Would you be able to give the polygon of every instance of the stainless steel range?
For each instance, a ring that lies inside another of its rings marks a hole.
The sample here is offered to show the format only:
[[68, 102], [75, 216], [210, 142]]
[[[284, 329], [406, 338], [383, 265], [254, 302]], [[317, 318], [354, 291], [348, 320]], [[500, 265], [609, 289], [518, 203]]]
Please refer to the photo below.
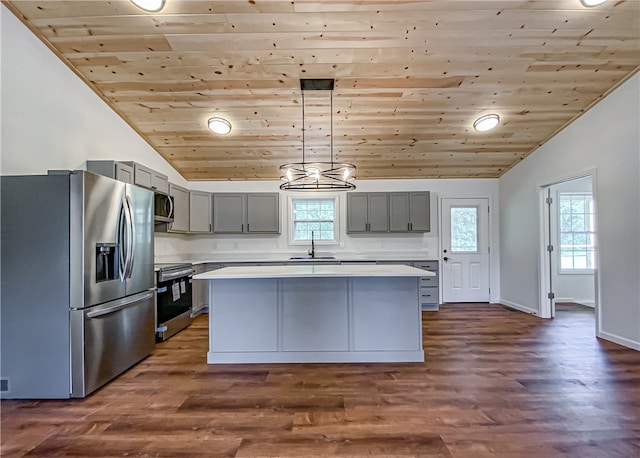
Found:
[[186, 263], [174, 264], [156, 264], [157, 310], [156, 317], [156, 340], [164, 341], [190, 325], [192, 318], [192, 265]]

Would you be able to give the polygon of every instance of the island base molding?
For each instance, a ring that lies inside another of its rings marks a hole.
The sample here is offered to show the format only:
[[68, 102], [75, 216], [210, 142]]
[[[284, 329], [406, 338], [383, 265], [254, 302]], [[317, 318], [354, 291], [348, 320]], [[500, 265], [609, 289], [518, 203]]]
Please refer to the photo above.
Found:
[[210, 343], [207, 361], [211, 364], [250, 363], [331, 363], [423, 362], [421, 310], [419, 295], [419, 277], [349, 277], [212, 279], [210, 291]]
[[409, 362], [424, 363], [424, 351], [373, 351], [371, 352], [290, 352], [261, 352], [249, 353], [245, 352], [231, 353], [210, 352], [206, 355], [208, 364], [249, 364], [272, 363], [378, 363]]

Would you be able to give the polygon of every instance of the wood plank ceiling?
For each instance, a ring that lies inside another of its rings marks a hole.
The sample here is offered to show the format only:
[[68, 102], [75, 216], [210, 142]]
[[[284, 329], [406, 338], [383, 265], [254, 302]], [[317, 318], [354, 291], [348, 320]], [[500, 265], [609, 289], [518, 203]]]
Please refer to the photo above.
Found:
[[[300, 78], [336, 78], [331, 112], [329, 92], [305, 92], [305, 157], [329, 160], [332, 139], [334, 160], [355, 163], [358, 179], [469, 177], [499, 177], [640, 68], [640, 0], [613, 0], [594, 8], [584, 8], [579, 0], [362, 1], [358, 0], [235, 0], [223, 1], [167, 0], [161, 13], [146, 13], [126, 0], [96, 1], [29, 0], [4, 2], [25, 23], [188, 180], [278, 179], [280, 164], [302, 160], [302, 112]], [[499, 127], [486, 133], [476, 133], [471, 125], [478, 115], [497, 112], [502, 120]], [[215, 114], [231, 121], [234, 130], [225, 137], [208, 132], [206, 120]]]

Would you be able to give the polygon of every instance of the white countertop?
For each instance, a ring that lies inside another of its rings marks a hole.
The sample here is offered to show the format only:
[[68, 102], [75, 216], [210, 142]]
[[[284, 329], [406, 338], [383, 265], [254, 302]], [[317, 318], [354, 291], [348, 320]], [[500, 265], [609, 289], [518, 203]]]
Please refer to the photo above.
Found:
[[434, 272], [403, 265], [311, 265], [301, 264], [292, 266], [247, 266], [227, 267], [195, 275], [192, 279], [201, 280], [232, 279], [267, 278], [298, 278], [321, 277], [416, 277], [435, 276]]

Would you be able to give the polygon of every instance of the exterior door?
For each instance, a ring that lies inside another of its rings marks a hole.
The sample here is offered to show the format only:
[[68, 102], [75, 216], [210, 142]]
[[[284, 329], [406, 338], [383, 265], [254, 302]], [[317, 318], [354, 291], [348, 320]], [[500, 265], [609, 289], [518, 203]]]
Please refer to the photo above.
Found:
[[442, 199], [441, 215], [442, 227], [442, 302], [489, 302], [489, 268], [488, 199], [453, 199]]

